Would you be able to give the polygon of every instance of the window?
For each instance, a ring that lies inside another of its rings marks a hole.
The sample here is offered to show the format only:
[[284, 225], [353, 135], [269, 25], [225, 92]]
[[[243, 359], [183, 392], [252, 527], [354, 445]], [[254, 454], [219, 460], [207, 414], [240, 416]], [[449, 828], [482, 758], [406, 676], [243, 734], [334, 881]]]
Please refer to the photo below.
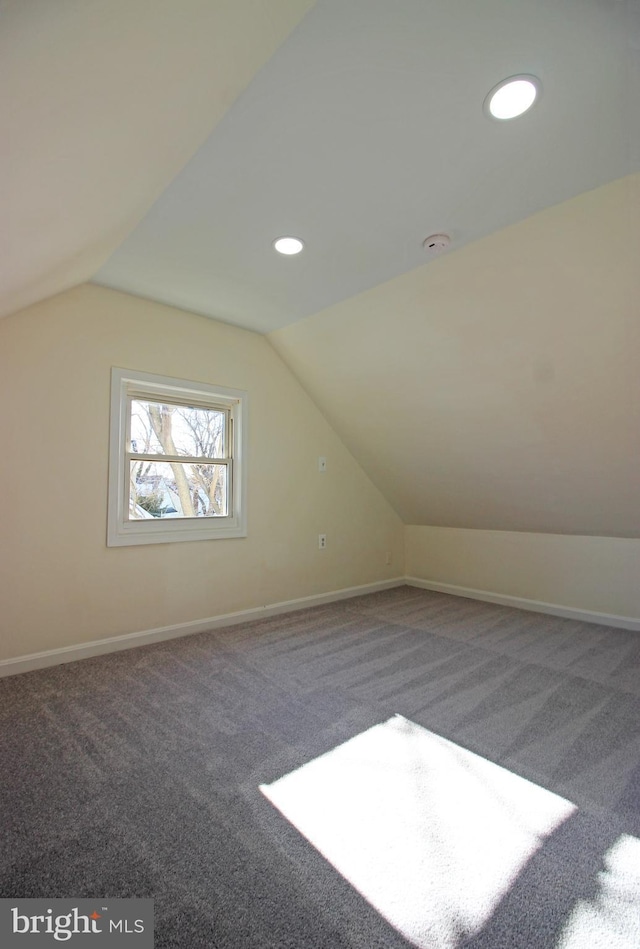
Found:
[[112, 546], [213, 539], [246, 536], [246, 520], [244, 478], [247, 394], [243, 391], [114, 368], [112, 372], [110, 456], [107, 545]]

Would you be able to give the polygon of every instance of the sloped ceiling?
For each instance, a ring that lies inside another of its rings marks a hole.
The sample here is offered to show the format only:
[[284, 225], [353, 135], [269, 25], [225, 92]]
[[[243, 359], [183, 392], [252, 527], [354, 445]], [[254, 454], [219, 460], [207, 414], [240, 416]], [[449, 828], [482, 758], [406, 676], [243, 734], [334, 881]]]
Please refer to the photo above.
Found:
[[[1, 0], [0, 62], [4, 233], [10, 237], [0, 282], [0, 315], [88, 279], [266, 333], [365, 468], [407, 523], [513, 530], [640, 536], [639, 282], [638, 171], [640, 167], [640, 0], [310, 0]], [[497, 81], [518, 73], [534, 73], [543, 81], [543, 97], [530, 113], [512, 123], [494, 123], [482, 114], [483, 97]], [[452, 251], [426, 264], [421, 240], [436, 230], [452, 233]], [[290, 260], [274, 254], [271, 241], [288, 232], [306, 239], [305, 253]]]
[[0, 105], [3, 250], [0, 256], [0, 316], [92, 277], [200, 145], [250, 80], [310, 7], [311, 0], [135, 0], [0, 0]]
[[[640, 28], [625, 0], [319, 0], [145, 217], [96, 276], [97, 282], [265, 332], [276, 329], [423, 264], [426, 256], [421, 243], [429, 234], [444, 230], [452, 235], [454, 249], [549, 206], [640, 169], [638, 102]], [[498, 123], [483, 114], [483, 98], [500, 79], [522, 72], [535, 74], [543, 83], [543, 96], [532, 111], [517, 121]], [[291, 233], [306, 240], [306, 252], [294, 260], [281, 258], [271, 248], [274, 238]]]
[[271, 341], [406, 523], [489, 529], [640, 537], [640, 174], [582, 195], [269, 336]]

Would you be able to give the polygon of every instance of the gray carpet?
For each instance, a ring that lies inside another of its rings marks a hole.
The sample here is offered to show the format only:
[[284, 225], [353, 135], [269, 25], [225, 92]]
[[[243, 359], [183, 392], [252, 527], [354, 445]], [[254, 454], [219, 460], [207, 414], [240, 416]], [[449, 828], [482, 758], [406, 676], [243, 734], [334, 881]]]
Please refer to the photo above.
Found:
[[[157, 947], [361, 949], [405, 947], [409, 944], [268, 801], [259, 789], [397, 714], [578, 805], [576, 812], [555, 829], [527, 862], [478, 932], [460, 929], [454, 946], [478, 949], [595, 949], [597, 937], [567, 927], [577, 908], [598, 905], [607, 855], [621, 841], [640, 837], [640, 635], [404, 587], [182, 639], [0, 680], [1, 820], [0, 897], [154, 897]], [[626, 923], [640, 928], [640, 907], [634, 889], [621, 893]], [[619, 946], [628, 946], [629, 928], [620, 934]]]

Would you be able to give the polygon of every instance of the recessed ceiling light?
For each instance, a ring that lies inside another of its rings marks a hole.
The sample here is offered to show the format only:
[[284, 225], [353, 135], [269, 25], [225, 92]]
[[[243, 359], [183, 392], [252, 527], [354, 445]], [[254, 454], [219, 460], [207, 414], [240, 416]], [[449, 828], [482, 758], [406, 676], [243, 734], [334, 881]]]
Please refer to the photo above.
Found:
[[514, 118], [522, 114], [531, 108], [541, 93], [541, 83], [536, 77], [529, 75], [518, 75], [506, 79], [497, 84], [488, 94], [484, 102], [484, 110], [490, 117], [500, 120], [506, 120]]
[[302, 240], [294, 237], [282, 237], [275, 240], [273, 244], [275, 250], [281, 254], [290, 256], [298, 254], [303, 250], [304, 244]]

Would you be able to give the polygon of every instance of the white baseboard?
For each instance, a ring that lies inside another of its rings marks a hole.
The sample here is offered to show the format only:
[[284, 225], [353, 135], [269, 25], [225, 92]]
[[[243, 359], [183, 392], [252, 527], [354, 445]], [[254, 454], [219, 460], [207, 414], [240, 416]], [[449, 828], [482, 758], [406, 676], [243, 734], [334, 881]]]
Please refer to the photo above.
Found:
[[586, 610], [519, 597], [459, 586], [451, 584], [411, 577], [405, 577], [404, 582], [408, 585], [428, 590], [509, 606], [520, 609], [548, 614], [571, 619], [634, 631], [640, 631], [640, 619], [632, 617]]
[[640, 632], [640, 619], [564, 606], [503, 594], [463, 587], [451, 584], [411, 577], [398, 577], [393, 579], [328, 592], [170, 626], [156, 628], [22, 656], [0, 661], [0, 677], [8, 676], [104, 654], [127, 649], [267, 617], [321, 605], [361, 595], [406, 585], [551, 615]]
[[0, 661], [0, 677], [12, 675], [149, 644], [284, 613], [316, 606], [404, 585], [406, 579], [400, 577], [389, 580], [361, 585], [309, 596], [179, 624], [147, 630], [59, 648]]

